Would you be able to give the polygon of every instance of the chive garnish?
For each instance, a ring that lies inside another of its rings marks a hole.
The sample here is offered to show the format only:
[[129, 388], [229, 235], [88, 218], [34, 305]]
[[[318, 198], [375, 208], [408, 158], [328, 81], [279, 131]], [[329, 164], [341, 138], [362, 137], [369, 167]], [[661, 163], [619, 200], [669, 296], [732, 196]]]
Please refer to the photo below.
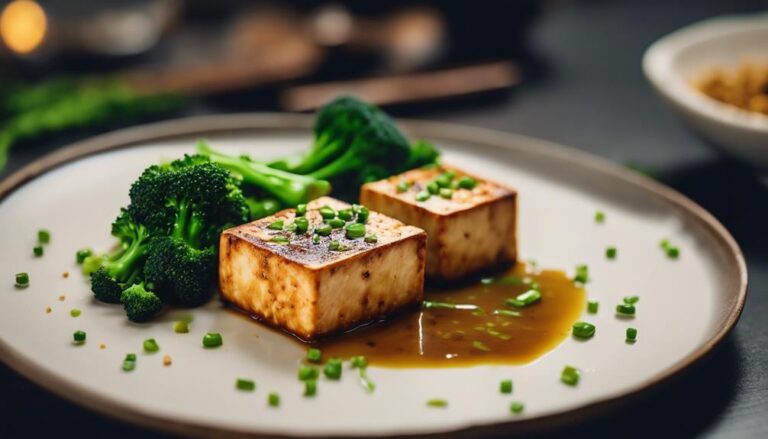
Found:
[[336, 218], [336, 211], [331, 207], [326, 205], [318, 209], [319, 212], [322, 217], [323, 218], [327, 220]]
[[598, 312], [599, 306], [599, 302], [596, 300], [589, 300], [587, 303], [587, 311], [591, 314], [595, 314]]
[[366, 233], [366, 225], [359, 223], [352, 223], [345, 226], [346, 233], [346, 237], [350, 239], [355, 239], [364, 237]]
[[602, 211], [597, 210], [595, 214], [595, 222], [600, 223], [604, 223], [605, 219], [605, 213]]
[[397, 192], [402, 193], [406, 192], [412, 185], [414, 183], [405, 181], [400, 181], [396, 186], [396, 188]]
[[617, 314], [625, 316], [634, 316], [636, 311], [634, 304], [630, 304], [624, 303], [616, 306], [616, 310]]
[[30, 280], [28, 273], [24, 272], [20, 272], [22, 273], [17, 273], [15, 276], [15, 287], [18, 288], [25, 288], [29, 286]]
[[85, 343], [86, 339], [86, 332], [85, 332], [81, 330], [78, 330], [73, 333], [73, 343], [76, 345], [81, 345]]
[[236, 383], [236, 389], [243, 391], [251, 392], [255, 390], [256, 389], [256, 385], [254, 381], [249, 379], [241, 378], [237, 378]]
[[636, 328], [632, 327], [630, 327], [626, 329], [626, 340], [628, 343], [632, 343], [636, 341], [637, 335], [638, 332]]
[[444, 408], [448, 407], [448, 401], [443, 399], [431, 399], [426, 402], [426, 406], [437, 408]]
[[342, 245], [338, 240], [332, 240], [329, 244], [328, 248], [332, 251], [342, 251], [346, 250], [346, 246]]
[[128, 353], [130, 354], [126, 354], [126, 356], [123, 362], [122, 367], [123, 371], [129, 372], [135, 369], [136, 361], [136, 354]]
[[177, 333], [188, 333], [189, 331], [188, 323], [185, 321], [176, 321], [174, 324], [174, 332]]
[[617, 255], [617, 251], [616, 247], [607, 247], [606, 250], [605, 255], [607, 259], [615, 259]]
[[351, 221], [353, 217], [353, 213], [351, 209], [344, 209], [339, 211], [338, 210], [337, 216], [341, 219], [345, 221]]
[[473, 189], [477, 186], [478, 182], [474, 179], [470, 177], [466, 176], [464, 176], [458, 180], [457, 186], [460, 188], [469, 190]]
[[268, 395], [268, 405], [272, 407], [278, 407], [280, 404], [280, 398], [279, 394], [274, 392], [270, 392]]
[[204, 335], [202, 342], [204, 347], [209, 348], [214, 348], [223, 345], [223, 339], [220, 333], [208, 333]]
[[447, 199], [451, 199], [453, 194], [453, 192], [451, 189], [447, 188], [442, 188], [439, 190], [439, 194], [441, 198]]
[[327, 221], [327, 225], [328, 224], [333, 228], [335, 229], [343, 227], [345, 225], [345, 221], [341, 219], [337, 218], [333, 218], [328, 220]]
[[314, 230], [314, 231], [317, 235], [324, 236], [328, 236], [332, 233], [332, 228], [330, 224], [322, 224], [317, 226]]
[[43, 246], [42, 245], [38, 245], [38, 246], [33, 247], [33, 253], [35, 257], [42, 257], [44, 252]]
[[565, 366], [561, 374], [561, 381], [565, 384], [572, 386], [574, 386], [578, 384], [580, 377], [580, 371], [572, 366]]
[[71, 317], [75, 317], [75, 318], [80, 316], [81, 314], [81, 310], [79, 309], [71, 309], [70, 312]]
[[433, 181], [427, 184], [426, 187], [427, 192], [432, 195], [437, 195], [439, 191], [440, 187], [437, 183]]
[[669, 258], [674, 259], [678, 258], [680, 252], [678, 247], [672, 245], [667, 239], [664, 239], [660, 242], [660, 246], [665, 252]]
[[296, 216], [303, 216], [306, 214], [307, 210], [307, 204], [298, 204], [295, 211]]
[[306, 217], [297, 217], [294, 221], [295, 227], [296, 225], [294, 232], [297, 234], [303, 234], [307, 232], [309, 226], [309, 222]]
[[38, 243], [42, 244], [46, 244], [50, 243], [51, 237], [50, 231], [43, 229], [42, 229], [38, 231]]
[[416, 194], [415, 199], [416, 201], [421, 202], [427, 201], [431, 196], [429, 192], [427, 191], [421, 191]]
[[623, 302], [626, 304], [636, 304], [640, 300], [639, 296], [635, 296], [637, 295], [633, 296], [628, 296], [623, 298]]
[[582, 285], [586, 284], [589, 280], [588, 266], [584, 264], [576, 265], [576, 271], [575, 275], [573, 279], [574, 282]]
[[321, 353], [320, 349], [314, 348], [310, 348], [307, 352], [307, 361], [315, 363], [320, 362], [322, 355], [322, 351]]
[[358, 369], [359, 373], [359, 377], [361, 385], [363, 386], [368, 393], [372, 393], [375, 389], [375, 383], [368, 377], [367, 372], [367, 367], [363, 367]]
[[435, 179], [435, 183], [440, 187], [442, 188], [446, 188], [450, 187], [454, 174], [450, 172], [445, 172], [439, 176]]
[[357, 217], [356, 219], [358, 223], [362, 223], [364, 224], [368, 219], [370, 215], [370, 212], [368, 208], [364, 206], [360, 206], [358, 211], [357, 213]]
[[305, 385], [304, 396], [307, 397], [312, 397], [316, 395], [317, 391], [317, 381], [313, 379], [314, 380], [309, 380], [305, 381]]
[[514, 317], [518, 317], [522, 315], [520, 312], [511, 310], [501, 309], [497, 309], [492, 312], [492, 313], [496, 315], [510, 316]]
[[518, 414], [523, 412], [524, 408], [524, 404], [516, 401], [511, 403], [510, 407], [510, 411], [515, 414]]
[[587, 322], [580, 321], [573, 324], [572, 329], [572, 333], [575, 337], [580, 338], [589, 338], [593, 337], [596, 331], [596, 327], [592, 324]]
[[370, 234], [364, 238], [364, 240], [366, 243], [370, 243], [374, 244], [377, 243], [378, 239], [377, 240], [377, 235], [373, 234]]
[[159, 351], [159, 346], [154, 338], [152, 338], [144, 340], [143, 344], [143, 348], [145, 352], [147, 352], [151, 353]]
[[541, 294], [538, 290], [534, 289], [530, 289], [525, 292], [517, 296], [513, 299], [507, 299], [505, 302], [506, 305], [520, 308], [528, 306], [540, 300], [541, 298]]
[[366, 368], [368, 364], [367, 362], [367, 358], [364, 356], [354, 356], [350, 358], [351, 367], [354, 368]]
[[275, 230], [282, 230], [284, 227], [284, 220], [277, 220], [270, 223], [267, 227], [268, 229]]
[[314, 245], [320, 244], [321, 240], [321, 236], [315, 233], [316, 234], [313, 234], [311, 240]]
[[432, 301], [426, 300], [422, 302], [422, 306], [427, 309], [436, 308], [452, 309], [463, 310], [474, 310], [478, 309], [478, 306], [471, 304], [456, 304], [444, 302]]
[[319, 375], [318, 369], [308, 366], [302, 366], [298, 369], [298, 379], [301, 381], [316, 380]]
[[342, 369], [342, 361], [337, 358], [333, 358], [328, 360], [323, 370], [324, 375], [329, 379], [336, 380], [341, 379]]
[[473, 347], [476, 349], [483, 351], [490, 351], [490, 348], [488, 347], [482, 342], [478, 340], [474, 340], [476, 341], [473, 341]]
[[280, 245], [286, 245], [290, 243], [289, 239], [283, 236], [278, 235], [271, 238], [270, 242]]
[[508, 380], [502, 380], [500, 383], [500, 392], [503, 394], [511, 394], [513, 390], [513, 383], [511, 379], [506, 379]]

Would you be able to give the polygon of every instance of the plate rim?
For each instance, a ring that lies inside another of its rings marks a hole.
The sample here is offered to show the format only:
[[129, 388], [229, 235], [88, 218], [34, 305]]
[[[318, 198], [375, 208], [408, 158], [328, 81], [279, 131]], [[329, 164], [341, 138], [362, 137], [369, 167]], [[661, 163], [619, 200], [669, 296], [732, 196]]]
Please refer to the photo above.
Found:
[[[740, 247], [725, 227], [708, 211], [681, 193], [650, 178], [624, 168], [606, 159], [577, 149], [534, 137], [459, 124], [408, 119], [397, 119], [403, 128], [422, 137], [488, 145], [571, 162], [627, 182], [661, 197], [699, 222], [722, 247], [736, 269], [726, 280], [735, 288], [725, 298], [733, 305], [716, 333], [683, 359], [640, 383], [579, 407], [527, 419], [504, 421], [416, 434], [394, 434], [395, 437], [431, 437], [448, 434], [471, 437], [489, 433], [500, 434], [520, 434], [551, 429], [607, 411], [617, 403], [645, 394], [660, 384], [668, 381], [704, 357], [720, 344], [736, 325], [746, 301], [748, 278], [746, 264]], [[196, 116], [139, 125], [107, 133], [68, 145], [35, 160], [0, 181], [0, 203], [12, 193], [38, 177], [65, 164], [93, 155], [152, 141], [225, 132], [250, 131], [262, 132], [311, 129], [312, 115], [283, 113], [236, 113], [231, 114]], [[103, 415], [136, 425], [161, 431], [199, 437], [296, 437], [285, 433], [266, 431], [255, 432], [184, 421], [158, 416], [125, 406], [119, 402], [83, 389], [65, 379], [49, 375], [37, 364], [26, 359], [0, 338], [0, 360], [27, 379], [64, 399]], [[373, 434], [365, 437], [392, 436]]]

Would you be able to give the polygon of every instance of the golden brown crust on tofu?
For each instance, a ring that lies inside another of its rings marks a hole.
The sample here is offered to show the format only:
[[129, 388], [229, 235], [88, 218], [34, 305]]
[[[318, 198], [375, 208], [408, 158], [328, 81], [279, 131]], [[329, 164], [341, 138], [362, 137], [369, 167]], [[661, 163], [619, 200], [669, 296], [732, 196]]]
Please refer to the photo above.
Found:
[[[269, 224], [282, 219], [286, 225], [295, 219], [294, 209], [283, 210], [276, 215], [223, 231], [220, 242], [220, 286], [223, 299], [268, 322], [308, 340], [323, 334], [339, 331], [382, 317], [395, 310], [422, 300], [426, 253], [426, 234], [422, 230], [372, 211], [366, 223], [367, 232], [377, 235], [377, 243], [366, 242], [363, 238], [347, 239], [343, 228], [335, 229], [318, 244], [312, 242], [312, 229], [324, 221], [316, 209], [327, 204], [337, 210], [348, 208], [347, 204], [325, 196], [309, 204], [306, 217], [310, 224], [308, 232], [303, 234], [268, 228]], [[346, 249], [342, 251], [330, 251], [328, 245], [331, 240], [338, 240]], [[276, 236], [288, 238], [289, 244], [279, 244], [271, 240]]]
[[[456, 279], [489, 268], [513, 263], [517, 256], [516, 222], [517, 206], [517, 194], [514, 189], [477, 177], [453, 167], [444, 166], [440, 167], [415, 169], [387, 179], [362, 185], [360, 201], [370, 208], [424, 229], [428, 233], [427, 252], [427, 276], [447, 280]], [[450, 200], [433, 194], [427, 201], [416, 201], [416, 194], [424, 190], [428, 184], [447, 171], [455, 172], [454, 182], [465, 176], [474, 178], [478, 184], [472, 189], [454, 188]], [[411, 186], [401, 193], [396, 186], [401, 182], [407, 182]]]

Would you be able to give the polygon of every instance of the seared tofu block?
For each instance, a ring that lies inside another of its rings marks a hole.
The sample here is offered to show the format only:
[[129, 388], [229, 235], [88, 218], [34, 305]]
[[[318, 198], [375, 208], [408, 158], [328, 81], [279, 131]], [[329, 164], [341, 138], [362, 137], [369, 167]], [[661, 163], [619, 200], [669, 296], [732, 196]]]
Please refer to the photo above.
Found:
[[373, 211], [350, 205], [329, 197], [323, 197], [308, 204], [306, 213], [296, 213], [295, 209], [284, 210], [272, 216], [226, 230], [222, 233], [220, 241], [220, 288], [223, 299], [252, 314], [305, 340], [314, 339], [321, 335], [339, 331], [380, 318], [400, 308], [421, 302], [423, 297], [426, 251], [426, 235], [424, 231]]
[[428, 234], [427, 251], [427, 275], [438, 279], [451, 280], [488, 268], [506, 265], [515, 261], [517, 257], [516, 226], [517, 194], [515, 190], [468, 174], [455, 168], [443, 167], [415, 169], [387, 179], [362, 185], [360, 202], [372, 209], [424, 229]]

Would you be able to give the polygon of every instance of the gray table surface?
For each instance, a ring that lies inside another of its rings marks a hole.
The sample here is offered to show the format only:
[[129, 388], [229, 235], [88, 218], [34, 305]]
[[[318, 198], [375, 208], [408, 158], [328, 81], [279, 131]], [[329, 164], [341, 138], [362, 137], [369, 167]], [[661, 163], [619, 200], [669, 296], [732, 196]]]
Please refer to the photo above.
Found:
[[[642, 76], [640, 65], [643, 50], [657, 38], [680, 27], [715, 15], [765, 10], [768, 3], [749, 1], [635, 1], [568, 1], [541, 18], [532, 29], [531, 49], [542, 62], [540, 72], [508, 96], [458, 105], [398, 110], [407, 116], [481, 126], [539, 137], [569, 145], [618, 162], [634, 161], [657, 169], [661, 180], [696, 200], [724, 223], [742, 247], [748, 263], [750, 286], [746, 308], [735, 330], [719, 348], [690, 369], [661, 386], [603, 416], [582, 421], [565, 430], [544, 432], [543, 437], [575, 436], [684, 437], [768, 437], [768, 330], [765, 318], [768, 311], [768, 187], [755, 174], [719, 155], [710, 145], [687, 130], [658, 100]], [[0, 364], [0, 437], [8, 438], [50, 435], [81, 437], [159, 437], [163, 435], [102, 417], [50, 394]], [[1, 178], [43, 154], [77, 137], [71, 134], [64, 138], [16, 151]], [[194, 113], [217, 112], [218, 108], [197, 108]]]

